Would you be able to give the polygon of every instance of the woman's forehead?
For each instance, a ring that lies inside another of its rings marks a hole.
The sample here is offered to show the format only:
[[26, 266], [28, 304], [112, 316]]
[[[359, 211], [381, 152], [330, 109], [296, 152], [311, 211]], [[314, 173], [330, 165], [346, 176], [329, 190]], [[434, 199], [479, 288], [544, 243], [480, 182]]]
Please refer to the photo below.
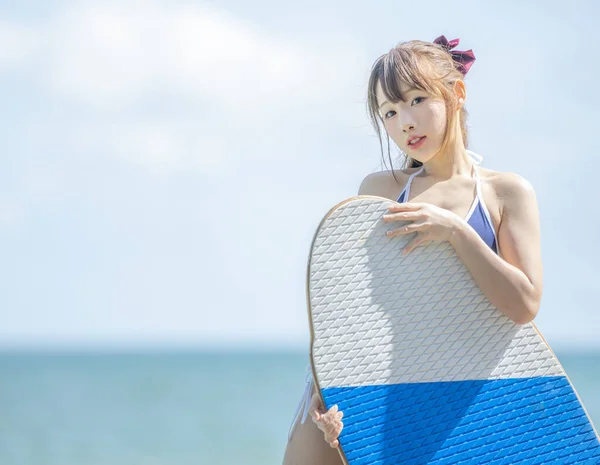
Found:
[[[379, 105], [388, 98], [384, 92], [381, 80], [378, 80], [377, 82], [375, 91], [378, 104]], [[399, 94], [404, 97], [411, 92], [420, 90], [414, 87], [413, 87], [399, 81], [398, 88]]]

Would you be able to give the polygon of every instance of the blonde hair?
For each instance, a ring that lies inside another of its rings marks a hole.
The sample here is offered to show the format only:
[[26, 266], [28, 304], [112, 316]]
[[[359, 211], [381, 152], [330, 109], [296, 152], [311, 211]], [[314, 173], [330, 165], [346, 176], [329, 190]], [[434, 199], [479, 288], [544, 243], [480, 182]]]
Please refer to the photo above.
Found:
[[[399, 89], [401, 82], [410, 88], [415, 88], [444, 99], [446, 107], [447, 126], [440, 151], [445, 150], [450, 142], [457, 124], [456, 117], [457, 102], [453, 87], [456, 80], [463, 80], [464, 76], [449, 52], [442, 46], [434, 43], [417, 40], [400, 43], [387, 53], [379, 57], [375, 62], [372, 68], [368, 85], [368, 110], [371, 121], [378, 137], [383, 157], [383, 146], [380, 122], [383, 126], [383, 120], [379, 112], [376, 94], [377, 83], [381, 82], [383, 92], [387, 100], [394, 103], [405, 100]], [[469, 114], [463, 104], [459, 114], [459, 123], [465, 147], [468, 147], [468, 135], [466, 121]], [[409, 157], [405, 153], [405, 158], [402, 168], [422, 166], [420, 162]], [[393, 164], [390, 156], [388, 135], [387, 140], [390, 168], [393, 174]]]

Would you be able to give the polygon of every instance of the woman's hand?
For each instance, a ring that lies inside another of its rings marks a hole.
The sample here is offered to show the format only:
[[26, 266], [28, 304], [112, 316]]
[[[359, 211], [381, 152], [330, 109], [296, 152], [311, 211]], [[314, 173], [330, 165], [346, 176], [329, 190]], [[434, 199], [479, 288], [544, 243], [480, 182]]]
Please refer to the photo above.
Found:
[[460, 229], [467, 223], [459, 217], [459, 216], [449, 211], [431, 204], [423, 203], [403, 203], [388, 207], [389, 213], [383, 216], [383, 221], [388, 222], [409, 221], [410, 223], [387, 232], [388, 237], [409, 234], [416, 232], [417, 236], [403, 248], [403, 254], [409, 253], [422, 244], [433, 241], [447, 241]]
[[312, 420], [324, 434], [326, 442], [328, 442], [333, 449], [339, 446], [338, 438], [343, 428], [343, 424], [341, 420], [343, 417], [343, 412], [338, 411], [337, 405], [335, 405], [325, 412], [319, 394], [315, 392], [312, 396], [309, 409]]

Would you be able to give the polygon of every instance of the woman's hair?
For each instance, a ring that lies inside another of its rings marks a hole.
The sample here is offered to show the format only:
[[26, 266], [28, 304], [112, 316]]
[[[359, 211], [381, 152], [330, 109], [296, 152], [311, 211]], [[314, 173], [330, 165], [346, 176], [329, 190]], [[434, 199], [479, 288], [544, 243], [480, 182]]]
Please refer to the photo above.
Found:
[[[370, 118], [379, 140], [383, 159], [382, 127], [383, 121], [377, 104], [376, 89], [377, 83], [381, 82], [383, 92], [387, 100], [394, 103], [404, 101], [400, 91], [401, 82], [409, 88], [416, 88], [435, 96], [443, 98], [446, 106], [447, 127], [440, 150], [443, 151], [449, 143], [457, 123], [455, 115], [457, 107], [456, 95], [453, 89], [454, 82], [465, 79], [452, 56], [443, 46], [434, 43], [417, 40], [400, 43], [387, 53], [378, 58], [373, 65], [368, 85], [368, 109]], [[459, 117], [459, 123], [465, 147], [469, 146], [466, 121], [469, 114], [463, 104]], [[405, 155], [405, 159], [402, 168], [418, 167], [423, 164]], [[393, 175], [393, 163], [390, 155], [389, 136], [387, 136], [388, 156], [391, 171]]]

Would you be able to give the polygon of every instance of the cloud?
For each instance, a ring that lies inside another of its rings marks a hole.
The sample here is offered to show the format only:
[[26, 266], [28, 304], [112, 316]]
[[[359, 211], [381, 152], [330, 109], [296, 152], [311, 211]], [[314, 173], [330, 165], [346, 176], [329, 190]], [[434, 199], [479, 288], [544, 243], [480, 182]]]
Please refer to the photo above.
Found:
[[[346, 70], [337, 68], [341, 61], [346, 63], [345, 68], [353, 68], [350, 54], [315, 43], [311, 44], [271, 34], [250, 23], [221, 10], [207, 6], [176, 6], [166, 7], [146, 2], [142, 10], [136, 3], [83, 4], [65, 11], [56, 18], [51, 28], [52, 86], [62, 94], [102, 109], [121, 109], [140, 99], [156, 93], [166, 93], [192, 98], [202, 104], [224, 103], [227, 107], [275, 102], [298, 93], [317, 99], [338, 89], [338, 83], [328, 79]], [[356, 47], [345, 39], [344, 43], [356, 51]]]
[[34, 30], [14, 25], [6, 28], [13, 44], [22, 43], [21, 48], [13, 47], [9, 55], [30, 61], [38, 71], [26, 78], [68, 113], [63, 121], [54, 121], [65, 143], [150, 168], [154, 172], [193, 169], [206, 174], [214, 173], [247, 156], [268, 160], [279, 159], [281, 148], [308, 131], [317, 137], [343, 127], [364, 125], [363, 96], [366, 64], [365, 53], [360, 43], [347, 33], [336, 34], [335, 38], [324, 43], [312, 38], [283, 36], [209, 5], [165, 6], [158, 3], [134, 1], [72, 4], [47, 19]]
[[2, 195], [4, 196], [0, 196], [0, 231], [16, 231], [17, 227], [22, 223], [25, 210], [23, 206], [19, 202], [19, 201], [12, 196]]
[[28, 61], [39, 49], [39, 38], [34, 29], [13, 21], [0, 17], [0, 71], [8, 69], [13, 69], [20, 66]]
[[91, 152], [106, 154], [130, 164], [143, 167], [153, 176], [169, 176], [184, 171], [194, 170], [201, 173], [212, 174], [220, 171], [229, 155], [225, 147], [225, 141], [202, 131], [192, 123], [164, 120], [133, 120], [122, 123], [116, 122], [106, 122], [82, 125], [76, 133], [71, 135], [73, 143], [72, 147], [80, 153]]

